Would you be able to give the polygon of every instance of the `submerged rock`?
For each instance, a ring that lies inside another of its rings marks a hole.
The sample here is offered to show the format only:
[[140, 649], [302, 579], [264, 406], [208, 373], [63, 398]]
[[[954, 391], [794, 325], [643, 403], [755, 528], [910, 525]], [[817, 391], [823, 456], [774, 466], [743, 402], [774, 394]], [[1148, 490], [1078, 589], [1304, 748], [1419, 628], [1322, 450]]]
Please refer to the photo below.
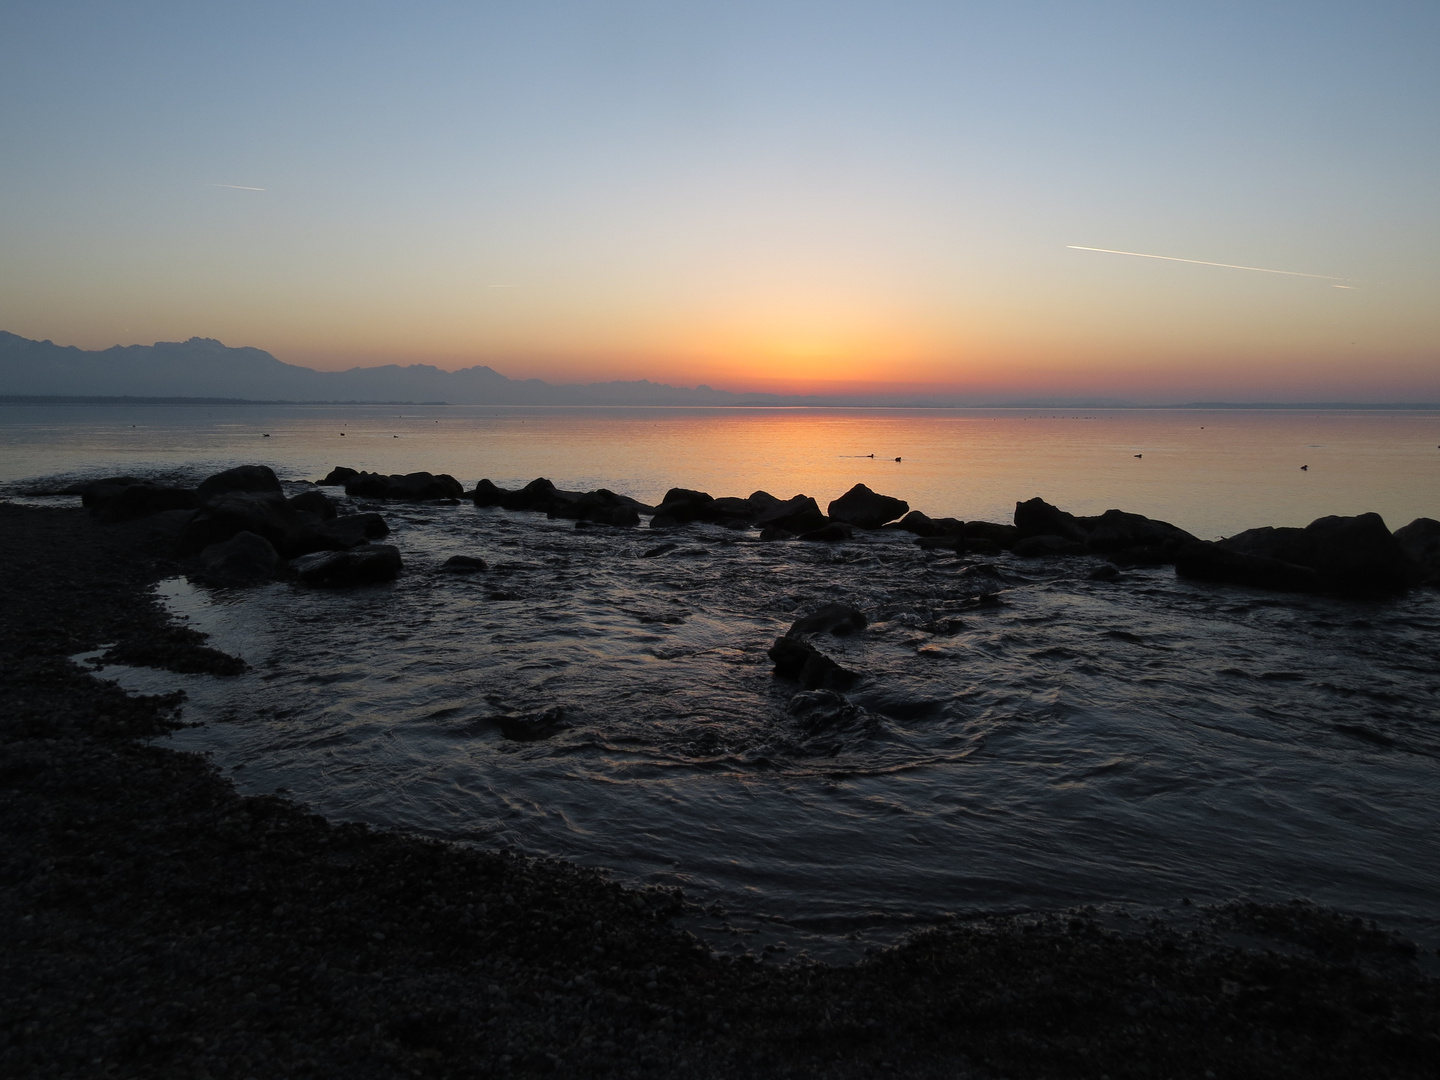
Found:
[[859, 675], [843, 668], [812, 645], [797, 637], [786, 636], [777, 639], [767, 654], [775, 665], [774, 672], [776, 676], [797, 681], [807, 690], [827, 689], [844, 691], [858, 681]]
[[828, 515], [833, 521], [863, 529], [877, 529], [907, 513], [910, 504], [901, 499], [878, 494], [862, 483], [858, 483], [843, 495], [829, 504]]
[[806, 691], [793, 695], [787, 705], [787, 713], [799, 722], [809, 735], [839, 727], [852, 727], [865, 719], [864, 711], [833, 690], [820, 689]]
[[463, 555], [454, 555], [447, 559], [440, 568], [442, 572], [454, 574], [470, 574], [486, 570], [489, 566], [483, 558]]
[[864, 630], [868, 624], [866, 616], [852, 605], [836, 602], [827, 604], [808, 615], [796, 620], [787, 632], [790, 637], [812, 634], [827, 633], [837, 636], [845, 636]]

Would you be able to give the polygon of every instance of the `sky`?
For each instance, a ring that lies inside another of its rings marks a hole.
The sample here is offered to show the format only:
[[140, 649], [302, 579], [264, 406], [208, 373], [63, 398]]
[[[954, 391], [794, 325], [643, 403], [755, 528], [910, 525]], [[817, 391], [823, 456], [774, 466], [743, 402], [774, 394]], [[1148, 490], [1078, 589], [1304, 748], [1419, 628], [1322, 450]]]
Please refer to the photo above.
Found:
[[[1435, 3], [1151, 3], [780, 0], [483, 3], [0, 3], [0, 330], [90, 348], [206, 336], [321, 369], [420, 362], [568, 382], [637, 378], [738, 390], [1100, 395], [1137, 400], [1440, 401], [1440, 6]], [[1089, 247], [1199, 261], [1179, 262], [1078, 249]]]

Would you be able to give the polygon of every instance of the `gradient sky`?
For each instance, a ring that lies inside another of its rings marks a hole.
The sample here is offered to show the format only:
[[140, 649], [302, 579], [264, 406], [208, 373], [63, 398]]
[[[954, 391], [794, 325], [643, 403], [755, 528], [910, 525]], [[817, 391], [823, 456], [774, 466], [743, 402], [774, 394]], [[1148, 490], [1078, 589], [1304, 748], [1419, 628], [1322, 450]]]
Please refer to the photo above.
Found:
[[[0, 3], [0, 329], [89, 348], [209, 336], [319, 368], [419, 361], [567, 381], [621, 378], [785, 391], [910, 387], [984, 393], [1102, 394], [1137, 399], [1440, 400], [1440, 4], [1333, 3], [591, 2], [376, 4], [64, 3]], [[1336, 281], [1076, 251], [1082, 245], [1332, 276]]]

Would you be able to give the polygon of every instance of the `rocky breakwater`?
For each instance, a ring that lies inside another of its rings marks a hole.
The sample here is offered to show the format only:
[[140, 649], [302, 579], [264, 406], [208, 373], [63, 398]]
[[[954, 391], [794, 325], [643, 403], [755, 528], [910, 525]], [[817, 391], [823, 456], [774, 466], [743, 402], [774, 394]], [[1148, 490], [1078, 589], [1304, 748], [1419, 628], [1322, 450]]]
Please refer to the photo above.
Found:
[[1132, 565], [1172, 565], [1182, 548], [1197, 538], [1170, 523], [1114, 509], [1097, 516], [1081, 517], [1070, 514], [1037, 497], [1017, 504], [1014, 515], [1015, 540], [1011, 549], [1020, 557], [1091, 554], [1105, 555], [1113, 560]]
[[508, 510], [544, 513], [551, 519], [575, 520], [577, 524], [598, 524], [626, 528], [638, 526], [642, 514], [655, 514], [654, 507], [603, 488], [588, 492], [578, 492], [559, 489], [547, 478], [538, 478], [519, 490], [501, 488], [488, 479], [482, 479], [468, 495], [477, 507], [497, 506]]
[[1351, 517], [1331, 516], [1320, 518], [1303, 528], [1255, 528], [1216, 542], [1193, 541], [1184, 545], [1176, 560], [1177, 573], [1189, 579], [1237, 584], [1280, 591], [1383, 595], [1395, 594], [1424, 583], [1440, 583], [1440, 523], [1422, 517], [1393, 534], [1379, 514], [1369, 513]]
[[140, 521], [153, 533], [171, 540], [175, 556], [185, 559], [205, 578], [226, 585], [245, 585], [290, 575], [307, 584], [349, 585], [393, 579], [403, 567], [399, 552], [392, 546], [371, 544], [389, 533], [383, 517], [373, 513], [341, 515], [335, 501], [314, 488], [287, 498], [278, 477], [268, 466], [248, 464], [210, 476], [195, 488], [166, 487], [127, 477], [111, 477], [83, 485], [77, 492], [95, 519], [104, 525]]

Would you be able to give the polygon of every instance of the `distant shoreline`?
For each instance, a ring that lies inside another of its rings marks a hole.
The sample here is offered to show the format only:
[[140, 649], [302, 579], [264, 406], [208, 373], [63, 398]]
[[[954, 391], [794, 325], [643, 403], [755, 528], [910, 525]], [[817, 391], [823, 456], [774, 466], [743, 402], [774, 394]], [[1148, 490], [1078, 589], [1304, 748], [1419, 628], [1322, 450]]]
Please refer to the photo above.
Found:
[[471, 408], [581, 410], [608, 409], [670, 409], [741, 410], [764, 409], [957, 410], [1011, 409], [1015, 410], [1080, 409], [1111, 411], [1357, 411], [1380, 412], [1440, 412], [1440, 402], [1410, 403], [1360, 403], [1340, 402], [1296, 403], [1274, 402], [1196, 402], [1153, 405], [1073, 402], [1007, 402], [978, 404], [815, 402], [803, 404], [747, 403], [721, 404], [615, 404], [611, 403], [571, 404], [462, 403], [442, 401], [389, 400], [340, 400], [258, 399], [215, 397], [74, 395], [0, 395], [0, 405], [163, 405], [186, 406], [437, 406]]

